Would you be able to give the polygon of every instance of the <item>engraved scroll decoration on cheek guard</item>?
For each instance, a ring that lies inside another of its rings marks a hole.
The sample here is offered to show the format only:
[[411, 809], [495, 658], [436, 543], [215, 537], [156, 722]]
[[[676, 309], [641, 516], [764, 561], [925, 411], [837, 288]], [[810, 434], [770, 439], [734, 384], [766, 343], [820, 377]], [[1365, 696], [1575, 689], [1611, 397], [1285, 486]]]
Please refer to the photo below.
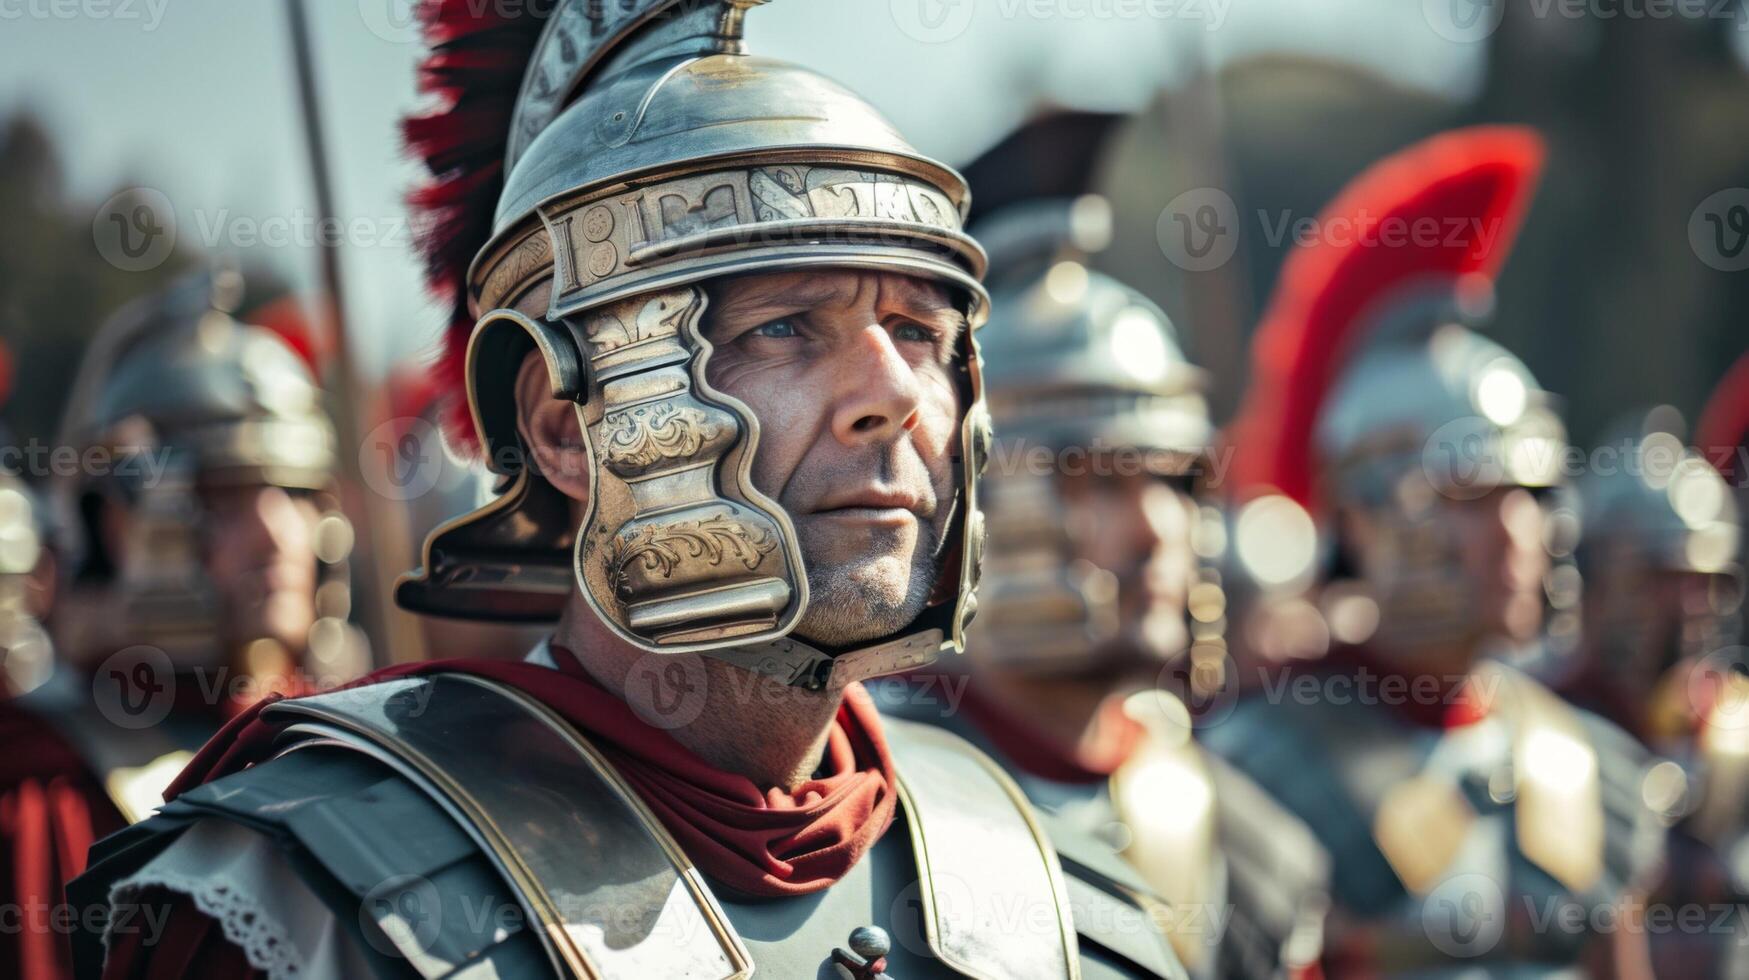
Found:
[[578, 575], [590, 604], [607, 623], [633, 641], [679, 651], [695, 644], [789, 630], [806, 606], [807, 587], [794, 532], [786, 513], [752, 486], [748, 471], [759, 433], [757, 418], [742, 403], [712, 390], [703, 378], [709, 347], [698, 331], [706, 300], [700, 287], [688, 286], [627, 299], [579, 314], [589, 371], [589, 394], [581, 409], [589, 443], [592, 495], [576, 553]]

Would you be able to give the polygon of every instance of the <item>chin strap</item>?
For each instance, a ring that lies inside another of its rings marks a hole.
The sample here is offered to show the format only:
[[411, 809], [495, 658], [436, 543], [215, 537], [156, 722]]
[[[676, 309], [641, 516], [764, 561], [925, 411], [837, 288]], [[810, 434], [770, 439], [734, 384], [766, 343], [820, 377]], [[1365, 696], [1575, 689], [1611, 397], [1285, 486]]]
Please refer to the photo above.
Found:
[[813, 691], [841, 690], [849, 684], [930, 665], [935, 662], [947, 641], [941, 628], [930, 627], [920, 631], [865, 647], [830, 653], [792, 636], [754, 645], [704, 651], [704, 655], [782, 682], [788, 686]]

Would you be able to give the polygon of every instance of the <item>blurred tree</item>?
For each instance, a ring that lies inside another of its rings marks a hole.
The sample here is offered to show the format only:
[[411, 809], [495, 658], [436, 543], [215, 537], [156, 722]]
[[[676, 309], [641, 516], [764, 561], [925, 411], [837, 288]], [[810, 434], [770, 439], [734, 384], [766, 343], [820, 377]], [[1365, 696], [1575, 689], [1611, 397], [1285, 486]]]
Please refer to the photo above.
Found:
[[0, 336], [11, 349], [15, 364], [15, 388], [9, 401], [0, 408], [0, 417], [21, 445], [35, 439], [46, 444], [52, 440], [83, 349], [105, 318], [129, 299], [160, 286], [190, 266], [191, 258], [180, 252], [149, 272], [125, 272], [106, 262], [97, 249], [91, 226], [100, 202], [80, 202], [69, 197], [61, 177], [61, 162], [46, 128], [26, 109], [0, 120], [0, 219], [8, 229], [0, 238]]
[[[0, 339], [11, 351], [14, 384], [10, 399], [0, 406], [0, 426], [22, 445], [34, 440], [48, 445], [56, 436], [66, 397], [87, 344], [108, 317], [128, 301], [158, 289], [195, 266], [203, 257], [187, 248], [174, 251], [167, 260], [147, 271], [125, 271], [106, 261], [97, 248], [92, 225], [103, 202], [79, 200], [67, 194], [60, 159], [45, 126], [26, 109], [0, 120], [0, 218], [8, 229], [0, 238]], [[262, 305], [289, 291], [285, 281], [272, 270], [249, 263], [243, 269], [248, 288], [244, 309]]]

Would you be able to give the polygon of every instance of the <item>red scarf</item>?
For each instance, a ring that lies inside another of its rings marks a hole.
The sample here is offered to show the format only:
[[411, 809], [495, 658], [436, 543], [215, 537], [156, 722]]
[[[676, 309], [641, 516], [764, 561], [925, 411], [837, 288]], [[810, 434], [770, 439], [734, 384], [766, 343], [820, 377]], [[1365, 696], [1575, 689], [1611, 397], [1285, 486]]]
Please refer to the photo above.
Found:
[[[662, 730], [641, 721], [626, 703], [594, 682], [566, 651], [554, 649], [559, 671], [523, 661], [457, 660], [401, 665], [375, 672], [350, 687], [438, 672], [464, 673], [500, 682], [540, 701], [587, 735], [658, 817], [691, 860], [706, 874], [737, 892], [758, 897], [796, 896], [824, 890], [845, 875], [893, 822], [896, 804], [895, 773], [876, 711], [861, 685], [850, 685], [828, 736], [820, 774], [792, 791], [760, 787], [747, 778], [712, 768]], [[166, 799], [267, 758], [279, 726], [261, 719], [261, 708], [283, 698], [273, 694], [238, 716], [205, 746], [166, 793]]]

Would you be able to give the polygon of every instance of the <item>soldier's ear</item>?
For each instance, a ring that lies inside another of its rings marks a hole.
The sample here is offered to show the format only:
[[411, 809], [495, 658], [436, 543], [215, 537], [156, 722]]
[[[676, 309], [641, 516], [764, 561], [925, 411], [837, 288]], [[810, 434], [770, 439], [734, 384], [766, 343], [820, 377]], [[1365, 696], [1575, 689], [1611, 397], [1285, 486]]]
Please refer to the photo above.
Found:
[[517, 375], [515, 386], [518, 433], [529, 457], [524, 464], [533, 466], [552, 486], [574, 500], [587, 501], [590, 488], [587, 453], [576, 404], [568, 400], [554, 398], [550, 391], [547, 371], [539, 351], [533, 349], [525, 357]]

